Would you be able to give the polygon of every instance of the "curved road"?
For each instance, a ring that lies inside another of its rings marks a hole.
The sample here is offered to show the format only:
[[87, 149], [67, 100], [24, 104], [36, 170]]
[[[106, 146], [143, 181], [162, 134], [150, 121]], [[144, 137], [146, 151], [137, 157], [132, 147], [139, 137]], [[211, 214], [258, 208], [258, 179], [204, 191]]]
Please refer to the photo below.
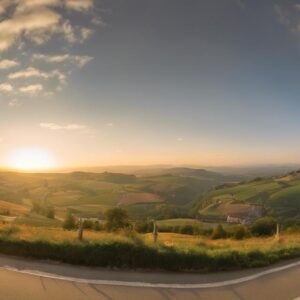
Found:
[[100, 269], [93, 269], [82, 267], [76, 267], [62, 264], [19, 259], [0, 255], [0, 300], [34, 300], [48, 299], [60, 300], [91, 299], [116, 300], [120, 299], [131, 300], [144, 300], [153, 299], [158, 300], [181, 299], [187, 300], [192, 299], [227, 300], [269, 300], [300, 300], [300, 260], [291, 261], [268, 268], [235, 272], [228, 272], [202, 275], [192, 274], [152, 273], [111, 271]]

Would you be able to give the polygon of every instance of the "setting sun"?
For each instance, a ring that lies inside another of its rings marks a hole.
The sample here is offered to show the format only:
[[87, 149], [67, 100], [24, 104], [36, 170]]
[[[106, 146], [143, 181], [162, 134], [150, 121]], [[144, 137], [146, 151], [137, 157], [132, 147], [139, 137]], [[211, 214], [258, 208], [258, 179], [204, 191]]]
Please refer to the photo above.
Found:
[[11, 156], [10, 157], [10, 167], [20, 170], [28, 170], [26, 171], [35, 170], [39, 170], [52, 168], [54, 165], [54, 161], [52, 156], [48, 151], [44, 149], [34, 148], [25, 148], [21, 149], [18, 149], [12, 152]]

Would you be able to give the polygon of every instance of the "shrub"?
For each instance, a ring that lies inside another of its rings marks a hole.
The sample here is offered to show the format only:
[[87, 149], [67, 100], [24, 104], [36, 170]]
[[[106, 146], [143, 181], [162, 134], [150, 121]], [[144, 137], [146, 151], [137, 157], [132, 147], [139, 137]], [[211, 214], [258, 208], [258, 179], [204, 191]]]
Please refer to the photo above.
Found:
[[243, 251], [231, 250], [212, 253], [208, 251], [181, 251], [175, 248], [165, 247], [152, 247], [137, 240], [134, 236], [128, 241], [108, 241], [96, 243], [87, 241], [83, 243], [75, 242], [67, 242], [55, 243], [48, 241], [31, 241], [12, 239], [0, 239], [0, 252], [4, 254], [9, 254], [62, 261], [68, 263], [104, 267], [130, 268], [161, 269], [176, 271], [217, 271], [266, 266], [272, 263], [277, 262], [281, 259], [286, 259], [295, 258], [300, 256], [300, 247], [295, 245], [280, 247], [276, 247], [267, 251], [257, 250]]
[[50, 219], [54, 219], [55, 217], [55, 212], [54, 208], [50, 207], [52, 208], [47, 208], [45, 214], [46, 217]]
[[244, 239], [247, 235], [247, 230], [245, 226], [243, 225], [239, 225], [237, 226], [236, 226], [233, 232], [233, 238], [237, 240], [239, 240]]
[[106, 218], [106, 229], [109, 231], [116, 231], [130, 227], [129, 216], [126, 210], [119, 208], [114, 208], [107, 211], [105, 216]]
[[139, 221], [134, 224], [134, 228], [137, 232], [142, 233], [146, 233], [153, 232], [153, 222], [151, 221]]
[[83, 228], [86, 229], [93, 229], [94, 222], [91, 220], [84, 220], [83, 223]]
[[194, 227], [191, 225], [185, 225], [180, 228], [180, 233], [182, 234], [186, 234], [193, 235], [194, 233]]
[[104, 229], [104, 226], [102, 224], [101, 225], [99, 221], [95, 221], [93, 224], [92, 229], [95, 231], [100, 231]]
[[259, 219], [256, 221], [254, 223], [251, 227], [251, 233], [255, 236], [269, 236], [274, 234], [276, 230], [276, 222], [273, 218], [269, 217], [265, 217], [260, 219]]
[[221, 224], [219, 224], [213, 231], [211, 238], [214, 239], [219, 239], [226, 238], [227, 236], [227, 232], [226, 232]]
[[63, 223], [63, 229], [68, 230], [72, 230], [76, 229], [76, 221], [74, 216], [70, 213], [69, 212], [66, 216], [66, 217]]

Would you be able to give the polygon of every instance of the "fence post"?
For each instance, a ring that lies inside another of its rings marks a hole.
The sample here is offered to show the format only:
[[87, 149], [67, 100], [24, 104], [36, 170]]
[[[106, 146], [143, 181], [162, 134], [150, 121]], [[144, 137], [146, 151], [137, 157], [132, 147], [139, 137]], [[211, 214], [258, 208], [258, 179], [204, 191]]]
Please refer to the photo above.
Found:
[[158, 228], [155, 220], [153, 223], [153, 237], [154, 243], [157, 243], [158, 235]]
[[78, 238], [81, 242], [83, 239], [83, 222], [81, 217], [79, 220], [79, 229], [78, 234]]
[[280, 239], [280, 226], [278, 222], [276, 226], [276, 231], [275, 240], [279, 241]]

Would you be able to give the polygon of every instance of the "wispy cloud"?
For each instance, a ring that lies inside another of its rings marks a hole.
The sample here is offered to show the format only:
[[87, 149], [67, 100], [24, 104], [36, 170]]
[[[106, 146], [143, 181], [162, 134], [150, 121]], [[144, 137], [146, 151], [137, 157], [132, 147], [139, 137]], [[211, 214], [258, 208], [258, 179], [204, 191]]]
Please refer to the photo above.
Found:
[[43, 85], [39, 84], [34, 84], [36, 85], [30, 85], [22, 87], [18, 90], [20, 90], [20, 92], [29, 94], [33, 95], [38, 93], [39, 92], [43, 91], [44, 88]]
[[89, 56], [76, 56], [68, 54], [56, 55], [52, 55], [34, 54], [32, 58], [34, 59], [32, 60], [38, 60], [43, 61], [49, 63], [63, 63], [65, 62], [74, 64], [80, 67], [82, 67], [86, 65], [88, 63], [93, 60], [93, 57]]
[[62, 84], [66, 84], [66, 75], [60, 71], [59, 70], [55, 70], [48, 72], [44, 72], [35, 68], [31, 67], [28, 68], [17, 72], [16, 72], [9, 74], [8, 77], [11, 80], [21, 79], [34, 78], [41, 78], [46, 79], [53, 78], [57, 78]]
[[84, 130], [88, 129], [87, 126], [80, 124], [70, 124], [62, 125], [54, 123], [40, 123], [40, 127], [46, 129], [52, 130], [69, 131]]
[[280, 2], [277, 2], [274, 6], [274, 11], [276, 15], [278, 22], [284, 26], [293, 34], [294, 34], [299, 37], [300, 31], [300, 17], [299, 13], [300, 9], [300, 4], [295, 1], [284, 1]]
[[27, 68], [27, 69], [12, 73], [8, 75], [8, 78], [11, 79], [29, 78], [34, 77], [45, 78], [45, 79], [49, 78], [50, 75], [47, 73], [41, 71], [37, 69], [31, 67]]
[[65, 4], [67, 8], [81, 12], [90, 10], [93, 6], [93, 1], [91, 0], [65, 0]]
[[11, 84], [7, 83], [3, 83], [1, 84], [0, 85], [0, 92], [3, 92], [8, 93], [13, 92], [13, 86]]
[[0, 69], [8, 69], [16, 67], [19, 65], [19, 62], [18, 62], [14, 60], [1, 60], [0, 63]]

